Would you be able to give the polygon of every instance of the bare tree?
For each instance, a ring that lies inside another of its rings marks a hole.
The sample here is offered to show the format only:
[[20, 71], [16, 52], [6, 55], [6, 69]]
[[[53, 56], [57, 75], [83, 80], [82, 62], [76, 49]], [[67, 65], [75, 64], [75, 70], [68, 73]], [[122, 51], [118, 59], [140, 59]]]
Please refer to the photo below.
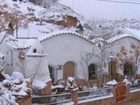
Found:
[[83, 66], [84, 70], [84, 75], [86, 81], [87, 81], [89, 88], [90, 86], [90, 85], [88, 81], [88, 74], [89, 76], [88, 71], [88, 67], [90, 63], [93, 58], [93, 57], [97, 56], [95, 57], [101, 58], [97, 55], [96, 55], [94, 50], [93, 48], [91, 52], [81, 52], [81, 60], [80, 64]]
[[0, 31], [6, 31], [4, 30], [11, 31], [12, 34], [12, 31], [16, 30], [17, 37], [18, 35], [18, 28], [21, 27], [27, 27], [28, 24], [31, 20], [26, 17], [25, 15], [21, 14], [21, 12], [17, 11], [15, 11], [15, 10], [11, 13], [7, 11], [7, 5], [5, 4], [6, 5], [1, 5], [0, 8], [0, 12], [1, 10], [0, 15], [0, 25], [1, 23], [0, 27]]

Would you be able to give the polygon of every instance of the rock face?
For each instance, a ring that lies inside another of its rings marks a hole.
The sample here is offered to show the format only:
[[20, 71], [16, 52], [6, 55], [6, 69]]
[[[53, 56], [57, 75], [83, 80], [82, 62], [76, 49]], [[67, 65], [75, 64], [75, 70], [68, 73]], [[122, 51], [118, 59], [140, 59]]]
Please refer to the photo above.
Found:
[[[82, 30], [83, 30], [83, 28], [81, 29], [79, 26], [80, 24], [78, 19], [76, 17], [68, 15], [64, 15], [64, 17], [63, 15], [61, 20], [57, 20], [51, 19], [46, 21], [49, 23], [52, 23], [58, 25], [59, 25], [70, 28], [71, 27], [76, 27]], [[78, 25], [78, 24], [79, 24], [79, 25]]]
[[[39, 26], [42, 25], [48, 29], [44, 31], [47, 33], [48, 33], [59, 30], [71, 30], [87, 36], [93, 33], [93, 31], [91, 27], [82, 16], [77, 13], [70, 8], [57, 2], [57, 0], [3, 0], [5, 1], [0, 1], [0, 23], [4, 25], [2, 26], [0, 26], [0, 31], [4, 31], [6, 30], [8, 34], [10, 34], [14, 35], [14, 34], [18, 35], [22, 34], [19, 32], [24, 29], [25, 30], [29, 27], [31, 29], [30, 24], [32, 24], [36, 25], [37, 29], [39, 29], [40, 31]], [[31, 30], [30, 30], [30, 34], [32, 33], [32, 30]], [[42, 32], [42, 28], [41, 30], [40, 33]], [[32, 36], [34, 36], [33, 35], [29, 35]], [[8, 28], [7, 26], [8, 23]], [[18, 31], [17, 29], [18, 27]]]
[[[57, 15], [55, 14], [52, 15], [48, 18], [50, 19], [45, 20], [49, 23], [52, 23], [58, 25], [70, 28], [71, 27], [76, 27], [78, 30], [83, 31], [83, 28], [80, 22], [76, 16], [70, 15], [65, 14], [65, 15], [59, 13], [59, 10]], [[56, 5], [57, 6], [58, 5], [57, 1], [59, 0], [29, 0], [32, 2], [37, 5], [43, 6], [45, 8], [49, 9], [52, 5]], [[61, 8], [67, 8], [66, 11], [68, 8], [64, 6], [64, 7]], [[65, 11], [64, 9], [63, 13]], [[61, 19], [58, 18], [62, 17], [61, 18]]]

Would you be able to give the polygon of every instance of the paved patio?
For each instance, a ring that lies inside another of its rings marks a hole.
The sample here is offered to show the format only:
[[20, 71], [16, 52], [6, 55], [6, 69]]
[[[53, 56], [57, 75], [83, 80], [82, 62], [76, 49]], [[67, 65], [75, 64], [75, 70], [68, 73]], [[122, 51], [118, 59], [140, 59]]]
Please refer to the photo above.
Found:
[[140, 98], [135, 100], [134, 100], [123, 103], [117, 105], [140, 105]]

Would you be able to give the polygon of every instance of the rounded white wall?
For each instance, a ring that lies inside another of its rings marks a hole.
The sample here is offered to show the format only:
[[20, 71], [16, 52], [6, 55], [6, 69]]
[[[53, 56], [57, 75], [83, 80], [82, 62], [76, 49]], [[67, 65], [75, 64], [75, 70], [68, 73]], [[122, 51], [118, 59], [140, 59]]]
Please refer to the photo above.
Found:
[[[132, 54], [128, 52], [131, 50], [132, 50], [131, 45], [132, 44], [134, 44], [140, 46], [140, 42], [136, 39], [131, 37], [126, 37], [121, 39], [120, 39], [108, 45], [106, 51], [107, 52], [109, 53], [112, 52], [114, 56], [115, 55], [116, 57], [117, 53], [121, 52], [120, 51], [122, 46], [124, 46], [128, 53], [127, 56], [128, 54], [128, 59], [131, 55]], [[140, 73], [140, 65], [138, 68], [138, 73]], [[140, 62], [137, 63], [140, 64]], [[108, 59], [107, 57], [106, 59]]]
[[[48, 61], [49, 64], [60, 65], [64, 65], [66, 62], [71, 61], [75, 63], [76, 65], [76, 73], [75, 73], [79, 79], [80, 78], [85, 79], [84, 74], [84, 69], [81, 64], [81, 53], [85, 53], [86, 52], [91, 53], [93, 48], [95, 49], [95, 54], [100, 56], [100, 52], [99, 48], [93, 45], [93, 44], [86, 40], [78, 36], [74, 35], [64, 34], [66, 35], [61, 35], [55, 36], [51, 38], [45, 40], [41, 42], [42, 45], [46, 52], [47, 57]], [[98, 59], [95, 55], [92, 60], [90, 62], [98, 64], [100, 63], [99, 57]], [[63, 70], [59, 70], [58, 73], [58, 78], [56, 79], [62, 79], [63, 77]]]
[[117, 54], [120, 50], [122, 46], [124, 46], [126, 50], [127, 48], [128, 52], [131, 48], [132, 50], [131, 45], [131, 44], [135, 44], [138, 45], [136, 44], [140, 45], [140, 42], [137, 40], [133, 38], [129, 37], [124, 37], [126, 38], [123, 38], [112, 43], [107, 46], [107, 51], [110, 52], [112, 51], [114, 54]]

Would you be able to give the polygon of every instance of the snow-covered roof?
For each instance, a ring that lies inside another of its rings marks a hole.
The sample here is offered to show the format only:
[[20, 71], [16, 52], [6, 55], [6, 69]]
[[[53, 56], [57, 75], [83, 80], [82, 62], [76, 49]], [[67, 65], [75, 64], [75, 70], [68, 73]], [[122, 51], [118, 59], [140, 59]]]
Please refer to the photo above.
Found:
[[137, 30], [128, 28], [124, 28], [124, 33], [126, 34], [123, 34], [117, 35], [107, 40], [107, 43], [112, 43], [120, 39], [128, 37], [134, 38], [138, 40], [140, 40], [140, 30]]
[[7, 45], [15, 49], [25, 49], [31, 47], [31, 46], [35, 40], [38, 40], [33, 38], [34, 39], [16, 39], [16, 38], [12, 36], [7, 36], [9, 37], [5, 40], [7, 40], [6, 43]]
[[94, 44], [94, 43], [85, 37], [80, 34], [73, 31], [61, 30], [59, 31], [57, 31], [50, 33], [43, 37], [39, 37], [38, 40], [41, 42], [50, 38], [62, 35], [70, 35], [68, 34], [72, 35], [77, 36], [93, 44]]
[[140, 40], [140, 36], [129, 34], [120, 34], [122, 35], [118, 35], [111, 38], [107, 40], [107, 43], [112, 43], [123, 38], [130, 37], [134, 38], [138, 40]]
[[77, 36], [93, 44], [95, 43], [91, 41], [85, 37], [80, 34], [73, 31], [61, 30], [60, 31], [56, 31], [51, 33], [42, 35], [43, 34], [40, 35], [39, 33], [38, 38], [36, 37], [30, 37], [16, 38], [10, 35], [6, 38], [7, 41], [6, 42], [9, 46], [15, 49], [23, 49], [30, 48], [36, 40], [37, 43], [37, 40], [41, 42], [50, 38], [62, 35], [72, 35]]
[[42, 35], [37, 35], [40, 37], [37, 38], [33, 37], [29, 38], [31, 37], [20, 38], [16, 39], [15, 37], [9, 35], [6, 39], [7, 39], [6, 43], [11, 47], [15, 49], [25, 49], [31, 47], [35, 41], [38, 41], [36, 40], [40, 41], [40, 42], [56, 36], [63, 35], [70, 35], [68, 34], [72, 35], [77, 36], [93, 44], [94, 44], [94, 43], [85, 37], [80, 34], [73, 31], [61, 30], [60, 31], [56, 31], [48, 34]]
[[106, 40], [102, 39], [104, 38], [99, 37], [95, 38], [91, 40], [93, 43], [104, 42]]

